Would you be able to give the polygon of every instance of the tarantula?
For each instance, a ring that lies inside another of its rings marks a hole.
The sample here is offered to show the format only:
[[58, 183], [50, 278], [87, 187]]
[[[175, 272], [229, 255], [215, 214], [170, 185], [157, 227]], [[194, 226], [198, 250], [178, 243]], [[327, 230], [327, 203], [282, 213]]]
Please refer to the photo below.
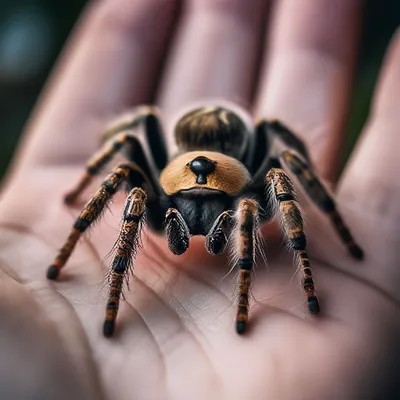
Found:
[[124, 281], [136, 252], [145, 210], [149, 227], [156, 232], [165, 232], [171, 252], [179, 256], [188, 249], [191, 235], [204, 235], [207, 252], [219, 255], [226, 247], [229, 235], [233, 235], [239, 271], [238, 286], [239, 291], [236, 320], [236, 330], [240, 335], [245, 331], [248, 318], [249, 294], [255, 249], [255, 235], [259, 225], [272, 219], [276, 211], [280, 212], [283, 231], [296, 256], [295, 260], [301, 270], [309, 313], [319, 313], [319, 303], [315, 293], [310, 263], [306, 251], [306, 237], [304, 233], [302, 217], [291, 180], [281, 166], [286, 168], [294, 174], [317, 206], [328, 215], [338, 234], [354, 258], [362, 260], [363, 254], [338, 212], [334, 201], [313, 171], [307, 149], [301, 140], [280, 122], [262, 120], [253, 128], [242, 114], [230, 107], [210, 106], [197, 108], [180, 117], [175, 127], [175, 140], [179, 152], [169, 159], [160, 121], [154, 107], [141, 107], [106, 130], [102, 149], [90, 159], [85, 172], [77, 185], [65, 198], [66, 204], [72, 204], [102, 168], [121, 150], [128, 161], [119, 165], [109, 174], [78, 217], [67, 240], [47, 272], [47, 279], [56, 279], [67, 261], [81, 235], [100, 217], [103, 210], [122, 184], [126, 184], [129, 191], [125, 205], [110, 278], [110, 289], [103, 331], [106, 338], [113, 335]]

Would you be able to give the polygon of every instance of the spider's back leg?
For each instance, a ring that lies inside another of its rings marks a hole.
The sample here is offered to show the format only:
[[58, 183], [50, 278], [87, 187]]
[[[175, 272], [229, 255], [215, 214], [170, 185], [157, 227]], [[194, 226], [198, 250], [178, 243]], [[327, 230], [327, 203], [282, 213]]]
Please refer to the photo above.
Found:
[[299, 153], [311, 166], [311, 160], [306, 146], [302, 140], [293, 132], [288, 127], [278, 120], [271, 120], [267, 121], [261, 121], [260, 123], [271, 135], [276, 137], [281, 140], [285, 147], [293, 149]]
[[337, 233], [353, 257], [357, 259], [362, 259], [364, 255], [363, 251], [355, 241], [349, 229], [346, 225], [338, 211], [335, 202], [306, 161], [303, 161], [301, 157], [292, 150], [287, 150], [282, 153], [281, 158], [283, 162], [296, 176], [312, 200], [322, 211], [328, 215]]
[[[89, 186], [93, 179], [114, 157], [118, 152], [122, 152], [128, 159], [137, 163], [146, 174], [148, 179], [152, 181], [152, 186], [156, 187], [156, 178], [161, 170], [166, 165], [168, 158], [167, 150], [165, 146], [161, 124], [155, 112], [154, 108], [148, 107], [140, 107], [135, 111], [120, 118], [111, 125], [102, 135], [103, 144], [99, 151], [92, 156], [88, 162], [85, 171], [76, 185], [65, 197], [66, 204], [73, 204], [81, 193]], [[141, 127], [144, 131], [144, 135], [139, 132]]]

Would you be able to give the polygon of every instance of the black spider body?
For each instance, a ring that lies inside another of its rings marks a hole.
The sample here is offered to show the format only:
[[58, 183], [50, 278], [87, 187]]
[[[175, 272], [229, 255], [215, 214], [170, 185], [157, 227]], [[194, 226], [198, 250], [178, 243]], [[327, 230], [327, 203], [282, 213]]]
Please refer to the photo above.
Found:
[[69, 237], [48, 271], [48, 279], [55, 279], [68, 259], [82, 233], [96, 220], [117, 190], [125, 183], [129, 192], [123, 213], [121, 228], [111, 272], [111, 286], [104, 327], [104, 336], [111, 336], [114, 331], [123, 282], [136, 251], [142, 221], [146, 209], [147, 219], [151, 229], [167, 236], [169, 249], [177, 255], [184, 253], [190, 245], [190, 236], [205, 235], [205, 248], [212, 254], [220, 254], [226, 247], [228, 239], [232, 235], [239, 271], [239, 292], [236, 322], [237, 333], [244, 333], [248, 317], [249, 294], [255, 249], [255, 234], [260, 225], [271, 219], [276, 212], [280, 212], [283, 231], [296, 256], [296, 262], [301, 272], [309, 311], [316, 314], [319, 310], [310, 264], [306, 251], [306, 238], [301, 214], [291, 180], [282, 167], [294, 174], [314, 201], [330, 218], [337, 232], [355, 258], [362, 258], [362, 253], [336, 209], [336, 205], [313, 171], [305, 145], [291, 131], [279, 122], [262, 121], [252, 127], [245, 115], [228, 107], [208, 106], [194, 109], [179, 119], [175, 127], [176, 153], [169, 156], [160, 121], [153, 108], [143, 107], [113, 124], [104, 134], [105, 142], [101, 150], [89, 161], [85, 172], [75, 189], [66, 196], [66, 203], [73, 203], [100, 170], [121, 150], [128, 161], [115, 168], [80, 214]]
[[203, 193], [197, 194], [188, 192], [173, 196], [168, 199], [168, 208], [175, 208], [180, 212], [188, 227], [191, 235], [201, 235], [206, 236], [217, 218], [222, 212], [232, 209], [234, 206], [234, 198], [221, 192], [222, 193], [207, 193], [207, 189], [203, 189]]

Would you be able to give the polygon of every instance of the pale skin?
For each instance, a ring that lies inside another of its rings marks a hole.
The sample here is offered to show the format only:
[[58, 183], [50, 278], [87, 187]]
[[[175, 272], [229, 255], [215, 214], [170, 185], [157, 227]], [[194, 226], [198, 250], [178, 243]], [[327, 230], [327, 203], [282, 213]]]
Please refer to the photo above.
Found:
[[[93, 2], [86, 10], [28, 126], [27, 133], [4, 186], [0, 206], [0, 355], [0, 390], [2, 398], [113, 399], [361, 399], [395, 398], [400, 392], [396, 376], [399, 367], [400, 307], [399, 199], [400, 193], [399, 158], [400, 34], [395, 34], [385, 59], [368, 124], [340, 179], [336, 179], [350, 96], [361, 4], [357, 1], [308, 0], [271, 2], [273, 12], [264, 13], [265, 2], [254, 0], [249, 8], [240, 1], [187, 0], [172, 43], [166, 43], [173, 24], [174, 0], [104, 1]], [[79, 210], [65, 206], [61, 200], [78, 178], [86, 161], [97, 147], [100, 130], [109, 118], [135, 105], [154, 100], [159, 104], [167, 120], [189, 102], [212, 96], [238, 102], [258, 117], [279, 118], [294, 129], [306, 142], [319, 172], [336, 192], [338, 206], [367, 255], [363, 262], [352, 261], [322, 214], [303, 199], [311, 259], [322, 312], [316, 317], [308, 315], [299, 277], [276, 229], [265, 229], [268, 269], [260, 261], [255, 273], [249, 331], [239, 338], [234, 329], [234, 300], [235, 272], [223, 279], [230, 268], [225, 257], [212, 257], [205, 252], [203, 238], [194, 238], [186, 255], [177, 257], [168, 252], [165, 240], [145, 232], [144, 251], [135, 261], [135, 274], [119, 314], [115, 338], [105, 339], [101, 332], [106, 300], [100, 284], [105, 269], [102, 261], [114, 242], [124, 199], [121, 192], [104, 218], [78, 246], [57, 283], [45, 280], [46, 270], [68, 233]], [[159, 62], [164, 53], [169, 55], [163, 75], [159, 77]], [[266, 38], [263, 63], [259, 64], [262, 36]], [[259, 79], [253, 82], [259, 67]]]

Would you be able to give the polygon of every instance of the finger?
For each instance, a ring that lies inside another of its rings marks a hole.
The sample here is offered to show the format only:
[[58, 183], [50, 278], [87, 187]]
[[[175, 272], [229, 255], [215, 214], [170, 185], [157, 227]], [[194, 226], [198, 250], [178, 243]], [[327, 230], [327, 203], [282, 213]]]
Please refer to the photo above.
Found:
[[358, 234], [360, 242], [365, 247], [367, 264], [359, 271], [364, 279], [368, 279], [380, 290], [394, 299], [398, 299], [399, 276], [398, 267], [400, 261], [399, 238], [400, 214], [399, 204], [400, 196], [400, 180], [398, 175], [400, 168], [400, 160], [398, 152], [400, 145], [400, 137], [398, 131], [400, 120], [398, 105], [400, 98], [400, 31], [398, 31], [394, 38], [386, 56], [374, 99], [370, 118], [345, 170], [339, 186], [338, 197], [341, 204], [352, 212], [348, 214], [359, 227]]
[[250, 5], [242, 0], [189, 0], [184, 11], [183, 19], [167, 68], [159, 95], [159, 102], [162, 108], [168, 115], [172, 114], [191, 103], [202, 99], [219, 98], [236, 102], [245, 106], [249, 106], [251, 100], [253, 87], [255, 80], [259, 54], [261, 48], [263, 20], [266, 13], [266, 2], [261, 0], [253, 0]]
[[151, 101], [153, 87], [171, 26], [175, 7], [175, 0], [150, 0], [144, 1], [114, 0], [93, 2], [84, 13], [82, 18], [37, 109], [32, 122], [29, 127], [29, 136], [25, 148], [26, 163], [68, 163], [86, 160], [98, 146], [99, 132], [111, 117], [126, 110], [129, 106]]
[[342, 141], [345, 121], [348, 109], [349, 95], [356, 52], [361, 2], [357, 0], [344, 1], [338, 0], [282, 0], [276, 3], [266, 57], [264, 64], [256, 108], [257, 116], [268, 118], [278, 118], [290, 127], [304, 140], [319, 171], [326, 179], [334, 178], [339, 159], [338, 154]]
[[[398, 106], [400, 99], [400, 30], [398, 30], [393, 39], [387, 54], [373, 103], [371, 115], [364, 132], [345, 170], [340, 186], [339, 197], [348, 204], [358, 208], [366, 220], [374, 218], [379, 222], [375, 229], [387, 229], [394, 232], [398, 239], [398, 231], [400, 224], [400, 211], [399, 207], [400, 193], [400, 180], [398, 174], [400, 170], [400, 159], [399, 155], [400, 141], [399, 129], [400, 123], [400, 117]], [[397, 252], [399, 246], [394, 246]]]

